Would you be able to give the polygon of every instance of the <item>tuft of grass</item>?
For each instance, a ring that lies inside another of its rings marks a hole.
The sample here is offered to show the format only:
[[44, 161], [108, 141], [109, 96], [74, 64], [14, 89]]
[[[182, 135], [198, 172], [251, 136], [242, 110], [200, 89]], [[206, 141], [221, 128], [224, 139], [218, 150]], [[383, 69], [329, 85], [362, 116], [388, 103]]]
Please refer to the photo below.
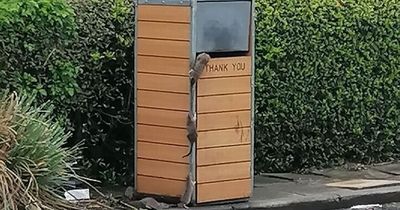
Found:
[[69, 135], [52, 117], [53, 111], [52, 107], [47, 103], [37, 106], [33, 106], [34, 97], [28, 96], [19, 97], [16, 93], [0, 92], [0, 208], [4, 210], [31, 209], [71, 209], [72, 205], [61, 196], [70, 178], [81, 178], [76, 175], [72, 166], [75, 161], [80, 158], [79, 147], [67, 148], [64, 145]]

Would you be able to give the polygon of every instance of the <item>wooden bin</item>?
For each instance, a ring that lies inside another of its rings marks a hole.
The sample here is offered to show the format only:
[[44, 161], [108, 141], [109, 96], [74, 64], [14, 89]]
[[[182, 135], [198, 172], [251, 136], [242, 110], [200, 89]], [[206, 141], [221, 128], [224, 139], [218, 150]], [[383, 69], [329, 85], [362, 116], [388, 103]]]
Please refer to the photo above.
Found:
[[[253, 73], [254, 25], [252, 16], [249, 29], [250, 35], [248, 39], [250, 50], [240, 52], [206, 52], [213, 56], [197, 84], [196, 102], [198, 140], [192, 155], [187, 158], [181, 157], [188, 152], [188, 141], [186, 135], [186, 117], [189, 110], [189, 81], [188, 74], [190, 63], [197, 56], [196, 41], [196, 1], [163, 1], [157, 2], [149, 0], [136, 2], [136, 27], [135, 106], [135, 188], [138, 193], [170, 197], [180, 197], [184, 191], [187, 173], [191, 170], [195, 176], [196, 186], [192, 204], [246, 200], [251, 196], [253, 188], [253, 105], [254, 85]], [[193, 168], [189, 168], [189, 163], [194, 164]]]

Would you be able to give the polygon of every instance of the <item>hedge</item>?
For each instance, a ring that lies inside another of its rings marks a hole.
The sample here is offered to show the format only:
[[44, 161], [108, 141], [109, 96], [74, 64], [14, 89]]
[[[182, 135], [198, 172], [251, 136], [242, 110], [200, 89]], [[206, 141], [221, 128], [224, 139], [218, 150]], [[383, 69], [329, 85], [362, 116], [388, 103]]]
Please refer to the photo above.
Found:
[[86, 161], [83, 165], [86, 171], [90, 175], [113, 184], [133, 184], [133, 140], [134, 136], [133, 119], [133, 79], [134, 49], [133, 45], [134, 39], [134, 21], [133, 2], [129, 0], [108, 0], [104, 1], [90, 0], [68, 0], [76, 14], [76, 18], [78, 38], [69, 52], [80, 65], [82, 72], [79, 76], [78, 83], [81, 90], [76, 96], [74, 102], [71, 107], [72, 111], [69, 117], [71, 123], [69, 127], [73, 129], [74, 135], [70, 142], [74, 143], [84, 140], [86, 148], [83, 153]]
[[133, 88], [133, 47], [134, 23], [133, 2], [129, 0], [18, 0], [12, 1], [0, 0], [0, 88], [16, 89], [37, 96], [39, 104], [50, 99], [55, 108], [54, 114], [74, 136], [69, 139], [69, 145], [74, 145], [84, 140], [84, 161], [79, 164], [88, 176], [112, 183], [132, 183], [133, 159], [133, 98], [132, 94]]
[[263, 172], [303, 171], [308, 168], [328, 167], [349, 162], [369, 163], [399, 159], [400, 140], [400, 0], [335, 0], [257, 0], [256, 41], [256, 165], [256, 171]]
[[0, 83], [1, 87], [18, 88], [31, 94], [37, 94], [41, 98], [51, 98], [54, 103], [61, 105], [65, 99], [66, 100], [75, 94], [77, 90], [76, 77], [79, 70], [76, 65], [65, 53], [65, 49], [74, 41], [75, 31], [74, 12], [63, 0], [26, 0], [6, 1], [2, 0], [0, 3]]

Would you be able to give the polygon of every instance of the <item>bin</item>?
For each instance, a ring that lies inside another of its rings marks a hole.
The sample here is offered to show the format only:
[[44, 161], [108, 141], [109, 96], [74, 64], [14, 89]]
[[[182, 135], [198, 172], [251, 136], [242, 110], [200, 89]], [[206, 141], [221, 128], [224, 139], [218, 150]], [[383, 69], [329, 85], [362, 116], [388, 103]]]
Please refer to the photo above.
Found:
[[[204, 204], [247, 200], [252, 194], [253, 189], [254, 101], [254, 16], [254, 2], [245, 0], [199, 0], [195, 1], [179, 0], [140, 0], [135, 3], [136, 19], [135, 80], [135, 188], [138, 193], [149, 195], [176, 198], [180, 197], [185, 190], [187, 172], [192, 172], [196, 181], [192, 204], [197, 205]], [[188, 73], [192, 61], [202, 52], [210, 54], [212, 58], [198, 81], [195, 93], [191, 94]], [[188, 151], [188, 141], [186, 135], [186, 114], [192, 109], [197, 113], [197, 125], [198, 137], [192, 154], [188, 157], [182, 158]], [[193, 94], [195, 98], [195, 105], [192, 107], [189, 99]]]

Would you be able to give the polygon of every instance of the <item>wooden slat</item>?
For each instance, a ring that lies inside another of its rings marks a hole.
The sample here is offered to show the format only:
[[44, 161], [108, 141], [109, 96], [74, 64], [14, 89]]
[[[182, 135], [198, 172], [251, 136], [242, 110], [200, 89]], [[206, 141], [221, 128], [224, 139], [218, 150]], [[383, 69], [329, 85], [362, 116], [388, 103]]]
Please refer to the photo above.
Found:
[[198, 106], [197, 110], [199, 114], [203, 113], [216, 112], [230, 111], [243, 110], [250, 110], [251, 108], [251, 94], [249, 93], [244, 93], [246, 94], [224, 95], [223, 95], [199, 97], [197, 101]]
[[137, 112], [137, 118], [138, 124], [154, 125], [172, 127], [182, 128], [186, 128], [186, 126], [187, 112], [179, 111], [162, 110], [149, 108], [144, 108], [138, 107]]
[[251, 114], [250, 110], [246, 111], [228, 112], [223, 113], [201, 114], [198, 115], [198, 131], [221, 129], [235, 128], [246, 127], [250, 126], [250, 122]]
[[234, 76], [240, 76], [251, 75], [251, 56], [242, 56], [244, 57], [240, 57], [218, 58], [214, 58], [207, 64], [206, 68], [201, 76], [201, 78], [221, 77]]
[[141, 141], [153, 142], [157, 143], [172, 144], [177, 145], [186, 146], [188, 141], [186, 135], [187, 132], [186, 129], [171, 128], [155, 126], [145, 125], [139, 125], [138, 124], [137, 129], [138, 140]]
[[143, 193], [161, 195], [169, 196], [174, 197], [180, 197], [180, 195], [184, 192], [185, 188], [185, 181], [170, 180], [166, 179], [150, 177], [143, 176], [139, 175], [138, 177], [137, 175], [137, 190], [139, 193]]
[[231, 77], [221, 78], [203, 79], [199, 80], [198, 85], [198, 96], [212, 95], [221, 94], [245, 93], [250, 93], [251, 91], [251, 81], [250, 76], [245, 76], [241, 77]]
[[187, 94], [173, 93], [160, 92], [143, 90], [138, 90], [137, 93], [137, 105], [140, 107], [146, 107], [159, 108], [175, 110], [187, 111], [189, 107], [189, 97]]
[[199, 149], [197, 152], [197, 166], [213, 165], [234, 162], [241, 162], [250, 161], [251, 153], [251, 145], [249, 144], [247, 145], [241, 145], [237, 146], [223, 147], [203, 149]]
[[250, 178], [251, 170], [250, 165], [252, 164], [249, 162], [244, 162], [240, 163], [236, 163], [217, 165], [210, 166], [200, 167], [197, 168], [197, 183], [202, 184], [200, 183], [213, 182], [224, 181], [231, 180], [246, 179]]
[[137, 162], [137, 173], [140, 175], [145, 175], [154, 177], [158, 177], [170, 179], [179, 180], [185, 181], [189, 168], [187, 164], [183, 164], [166, 162], [161, 161], [151, 160], [141, 159], [139, 158]]
[[190, 31], [190, 25], [185, 23], [170, 23], [139, 21], [137, 31], [138, 29], [138, 38], [145, 38], [162, 39], [181, 40], [185, 41], [189, 41]]
[[222, 182], [202, 184], [198, 184], [197, 199], [197, 203], [202, 203], [216, 201], [228, 200], [233, 199], [248, 198], [251, 193], [251, 179], [246, 179], [242, 180], [239, 180]]
[[154, 21], [169, 22], [173, 22], [190, 23], [190, 7], [180, 6], [175, 6], [155, 5], [139, 5], [138, 10], [138, 20]]
[[187, 77], [178, 76], [164, 75], [150, 74], [142, 73], [138, 73], [137, 76], [137, 88], [140, 89], [150, 90], [165, 91], [179, 93], [184, 93], [188, 94], [189, 92], [189, 81]]
[[137, 144], [137, 155], [139, 158], [157, 160], [167, 161], [179, 163], [188, 163], [188, 157], [182, 158], [188, 151], [188, 148], [179, 146], [169, 145], [158, 144], [154, 143], [144, 142], [139, 141]]
[[208, 131], [198, 132], [198, 135], [197, 148], [202, 149], [202, 148], [215, 147], [216, 147], [239, 144], [246, 144], [250, 143], [250, 128], [248, 127], [246, 128], [240, 128], [224, 130]]
[[186, 76], [188, 75], [189, 67], [189, 59], [167, 58], [161, 57], [143, 56], [139, 55], [137, 58], [137, 66], [138, 72], [143, 72], [161, 74], [177, 75]]
[[137, 41], [137, 53], [140, 55], [163, 56], [166, 57], [189, 58], [189, 42], [185, 41], [160, 40], [139, 38]]

